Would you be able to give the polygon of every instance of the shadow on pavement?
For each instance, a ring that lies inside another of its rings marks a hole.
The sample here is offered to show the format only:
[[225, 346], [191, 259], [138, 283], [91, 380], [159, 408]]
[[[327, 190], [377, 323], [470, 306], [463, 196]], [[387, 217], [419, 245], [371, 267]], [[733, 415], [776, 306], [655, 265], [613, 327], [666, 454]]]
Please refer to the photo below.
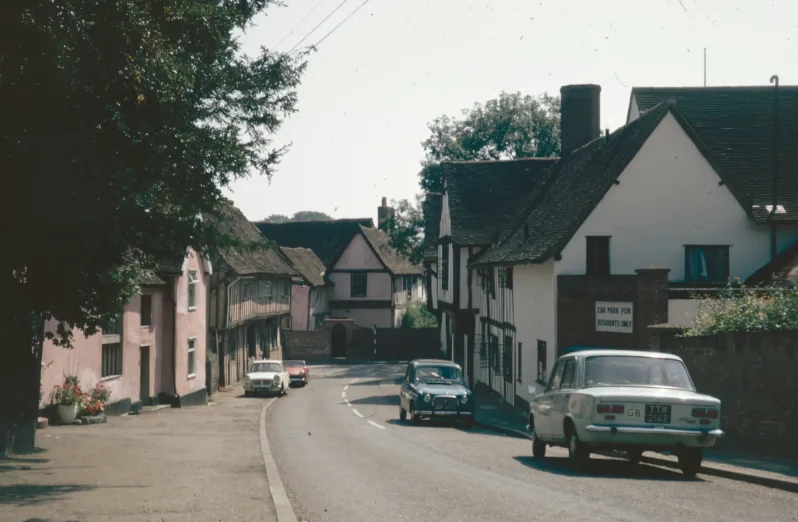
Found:
[[372, 396], [358, 399], [350, 400], [350, 403], [354, 405], [363, 404], [373, 405], [394, 406], [398, 407], [400, 404], [399, 396], [395, 394], [389, 394], [391, 395]]
[[385, 376], [387, 377], [381, 378], [368, 377], [369, 380], [360, 380], [354, 383], [348, 385], [351, 387], [360, 386], [379, 386], [384, 384], [393, 386], [397, 386], [401, 385], [403, 378], [399, 377]]
[[96, 486], [82, 485], [45, 485], [17, 484], [13, 485], [0, 486], [0, 505], [13, 504], [17, 504], [34, 505], [43, 502], [51, 502], [64, 496], [72, 494], [76, 492], [96, 489]]
[[700, 477], [686, 478], [682, 473], [644, 464], [635, 464], [624, 460], [606, 459], [591, 459], [584, 471], [573, 470], [567, 457], [554, 457], [539, 459], [529, 456], [517, 456], [513, 459], [522, 464], [533, 469], [566, 476], [621, 479], [696, 482], [704, 482]]

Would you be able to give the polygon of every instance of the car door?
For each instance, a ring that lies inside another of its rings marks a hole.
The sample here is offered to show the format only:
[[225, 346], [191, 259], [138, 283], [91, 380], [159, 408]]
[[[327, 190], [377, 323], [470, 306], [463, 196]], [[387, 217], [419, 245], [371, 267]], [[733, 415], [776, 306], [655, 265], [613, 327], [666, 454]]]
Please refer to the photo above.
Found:
[[535, 412], [534, 416], [535, 424], [535, 431], [538, 437], [545, 440], [550, 440], [551, 436], [551, 412], [553, 405], [552, 398], [553, 400], [552, 391], [558, 389], [563, 369], [562, 361], [558, 361], [555, 365], [550, 377], [547, 387], [542, 395], [535, 399]]
[[409, 412], [409, 406], [410, 380], [412, 372], [412, 365], [408, 365], [406, 371], [403, 381], [400, 388], [400, 406]]
[[551, 436], [553, 440], [564, 440], [565, 436], [564, 429], [564, 423], [568, 410], [568, 404], [576, 382], [576, 364], [577, 362], [575, 357], [569, 357], [561, 360], [562, 366], [562, 375], [560, 380], [558, 389], [552, 391], [552, 405], [550, 418], [551, 426]]

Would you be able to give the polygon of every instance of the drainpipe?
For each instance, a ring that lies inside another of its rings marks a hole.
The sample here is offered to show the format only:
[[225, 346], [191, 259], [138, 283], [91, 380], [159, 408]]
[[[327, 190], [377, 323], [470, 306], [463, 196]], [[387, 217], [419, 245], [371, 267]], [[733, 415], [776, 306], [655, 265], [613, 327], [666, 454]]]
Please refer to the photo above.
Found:
[[778, 187], [777, 183], [778, 177], [779, 129], [779, 79], [778, 75], [773, 75], [770, 79], [770, 83], [774, 83], [775, 88], [774, 93], [774, 116], [773, 139], [773, 154], [772, 177], [772, 207], [769, 218], [771, 226], [771, 261], [774, 260], [777, 254], [777, 228], [774, 219], [776, 214], [778, 203]]
[[179, 406], [180, 402], [180, 397], [177, 391], [177, 380], [178, 376], [177, 367], [177, 353], [178, 339], [177, 316], [177, 289], [179, 281], [179, 277], [174, 277], [171, 290], [173, 329], [173, 379], [175, 400]]

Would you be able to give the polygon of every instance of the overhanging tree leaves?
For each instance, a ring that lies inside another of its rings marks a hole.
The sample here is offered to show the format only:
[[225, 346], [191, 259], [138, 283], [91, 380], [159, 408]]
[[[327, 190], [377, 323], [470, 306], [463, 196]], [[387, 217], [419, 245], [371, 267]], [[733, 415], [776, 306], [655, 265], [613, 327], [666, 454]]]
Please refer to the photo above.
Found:
[[135, 292], [139, 271], [183, 252], [187, 246], [209, 253], [224, 247], [227, 240], [205, 216], [215, 216], [223, 187], [252, 171], [270, 176], [286, 149], [273, 148], [269, 137], [295, 108], [297, 86], [304, 68], [304, 58], [262, 50], [257, 57], [243, 57], [233, 35], [276, 0], [83, 0], [79, 1], [5, 0], [0, 21], [0, 99], [3, 106], [0, 121], [0, 153], [6, 201], [0, 208], [0, 228], [5, 243], [0, 261], [0, 290], [11, 311], [0, 316], [4, 344], [0, 366], [0, 453], [32, 449], [40, 377], [42, 320], [52, 317], [64, 322], [60, 340], [68, 344], [72, 327], [91, 333]]
[[394, 210], [393, 216], [389, 216], [380, 224], [380, 228], [389, 235], [389, 243], [395, 250], [415, 263], [421, 263], [423, 256], [423, 238], [424, 222], [423, 215], [420, 209], [420, 198], [417, 197], [414, 205], [405, 199], [391, 202]]

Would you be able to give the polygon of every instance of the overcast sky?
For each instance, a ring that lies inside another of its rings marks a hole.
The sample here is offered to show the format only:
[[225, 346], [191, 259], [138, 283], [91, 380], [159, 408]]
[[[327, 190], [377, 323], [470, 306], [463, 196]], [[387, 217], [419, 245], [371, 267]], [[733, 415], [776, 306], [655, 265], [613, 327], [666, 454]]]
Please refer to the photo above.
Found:
[[[573, 83], [601, 84], [601, 127], [614, 129], [624, 124], [631, 86], [699, 86], [703, 84], [703, 48], [707, 48], [707, 85], [767, 85], [772, 74], [779, 74], [782, 86], [798, 84], [798, 2], [792, 0], [498, 0], [475, 2], [464, 0], [371, 0], [313, 52], [299, 90], [298, 113], [290, 118], [275, 137], [275, 144], [293, 144], [271, 181], [257, 176], [234, 183], [231, 198], [252, 221], [274, 213], [290, 215], [299, 210], [318, 210], [336, 217], [374, 217], [382, 195], [392, 199], [413, 198], [419, 191], [417, 178], [429, 121], [442, 114], [457, 115], [462, 109], [497, 96], [501, 91], [558, 94], [560, 86]], [[317, 5], [316, 9], [276, 50], [288, 51], [339, 5], [341, 0], [286, 0], [286, 7], [272, 7], [241, 40], [250, 55], [261, 45], [271, 49]], [[349, 0], [301, 45], [313, 45], [364, 1]]]

